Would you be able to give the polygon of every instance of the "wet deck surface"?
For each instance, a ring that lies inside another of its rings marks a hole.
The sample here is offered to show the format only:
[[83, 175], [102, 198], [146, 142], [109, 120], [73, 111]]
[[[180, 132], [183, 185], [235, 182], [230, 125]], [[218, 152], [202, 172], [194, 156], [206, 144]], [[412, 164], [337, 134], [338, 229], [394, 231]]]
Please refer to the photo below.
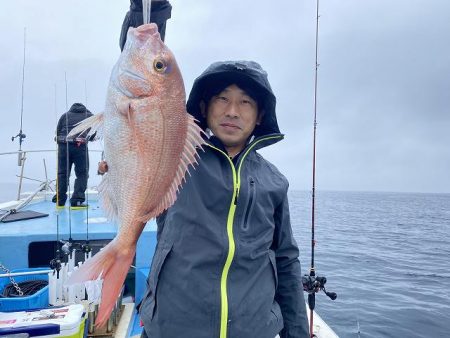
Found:
[[45, 217], [6, 223], [0, 223], [0, 237], [16, 236], [18, 234], [30, 236], [37, 235], [46, 235], [56, 234], [58, 229], [61, 235], [71, 232], [73, 236], [82, 235], [85, 237], [87, 230], [95, 237], [117, 231], [117, 225], [107, 220], [103, 213], [97, 200], [88, 201], [89, 205], [88, 208], [84, 208], [78, 209], [69, 207], [69, 202], [65, 208], [56, 208], [56, 204], [49, 200], [45, 200], [30, 204], [21, 210], [29, 210], [49, 214]]
[[[30, 262], [29, 249], [31, 244], [37, 242], [44, 242], [60, 240], [67, 241], [70, 237], [73, 241], [98, 240], [112, 240], [116, 235], [119, 228], [117, 224], [108, 220], [105, 216], [98, 201], [93, 198], [88, 200], [89, 208], [70, 208], [69, 200], [66, 207], [62, 208], [56, 208], [56, 204], [51, 202], [51, 197], [47, 196], [47, 200], [34, 201], [22, 209], [48, 214], [48, 216], [38, 218], [5, 223], [0, 222], [0, 261], [10, 269], [14, 269], [28, 267]], [[144, 231], [147, 235], [143, 236], [143, 241], [148, 240], [148, 236], [152, 237], [156, 237], [149, 234], [157, 229], [154, 219], [147, 224]], [[145, 252], [142, 265], [147, 267], [152, 255], [153, 251], [149, 253]], [[7, 208], [2, 207], [4, 211]]]

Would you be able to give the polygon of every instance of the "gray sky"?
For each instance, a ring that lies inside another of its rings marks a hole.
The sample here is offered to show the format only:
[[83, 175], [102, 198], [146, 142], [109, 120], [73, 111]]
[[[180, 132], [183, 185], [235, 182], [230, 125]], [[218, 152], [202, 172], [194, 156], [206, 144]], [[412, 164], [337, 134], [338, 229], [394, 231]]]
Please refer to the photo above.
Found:
[[[319, 73], [317, 151], [317, 190], [344, 190], [428, 192], [450, 192], [450, 48], [450, 0], [322, 0], [319, 39]], [[130, 3], [125, 0], [78, 0], [64, 1], [0, 0], [1, 61], [0, 66], [0, 152], [18, 150], [18, 143], [9, 139], [19, 131], [20, 119], [23, 52], [23, 29], [27, 28], [23, 129], [27, 136], [23, 149], [55, 149], [53, 138], [57, 119], [66, 110], [65, 87], [65, 72], [68, 80], [68, 106], [77, 101], [85, 103], [92, 112], [97, 113], [103, 109], [110, 72], [119, 54], [118, 39], [123, 18]], [[166, 31], [166, 43], [174, 53], [184, 76], [187, 92], [198, 74], [212, 62], [227, 59], [252, 59], [259, 62], [267, 71], [278, 101], [277, 111], [281, 131], [287, 135], [285, 140], [261, 152], [289, 178], [292, 189], [311, 189], [313, 112], [315, 1], [231, 0], [172, 0], [173, 10]], [[15, 156], [1, 156], [0, 182], [13, 181], [18, 170]], [[25, 175], [38, 178], [44, 177], [43, 155], [30, 155]], [[55, 155], [45, 155], [50, 176], [55, 174]], [[99, 154], [90, 154], [94, 169]], [[90, 149], [101, 149], [101, 144], [95, 144]], [[91, 171], [92, 181], [99, 180]]]

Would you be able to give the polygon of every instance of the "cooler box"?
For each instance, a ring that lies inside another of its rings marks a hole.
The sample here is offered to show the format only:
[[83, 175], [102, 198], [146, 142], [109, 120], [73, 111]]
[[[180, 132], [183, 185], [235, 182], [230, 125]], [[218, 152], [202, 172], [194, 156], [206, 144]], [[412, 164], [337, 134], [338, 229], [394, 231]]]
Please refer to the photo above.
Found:
[[[49, 289], [48, 285], [38, 291], [34, 294], [29, 296], [20, 297], [4, 298], [0, 298], [0, 312], [15, 311], [27, 310], [48, 307], [49, 305]], [[17, 276], [13, 277], [17, 283], [28, 281], [37, 280], [44, 280], [48, 281], [48, 274], [37, 274], [33, 275], [29, 275]], [[0, 293], [2, 293], [5, 287], [10, 283], [10, 279], [7, 277], [2, 277], [0, 280]], [[28, 272], [35, 271], [48, 270], [48, 268], [29, 268], [27, 269], [20, 269], [12, 270], [13, 273], [20, 272]]]
[[10, 312], [0, 312], [0, 336], [25, 333], [31, 337], [48, 338], [54, 337], [75, 338], [82, 338], [86, 336], [85, 324], [86, 320], [85, 315], [84, 306], [80, 304], [76, 304], [63, 307], [55, 307], [42, 309], [34, 311]]

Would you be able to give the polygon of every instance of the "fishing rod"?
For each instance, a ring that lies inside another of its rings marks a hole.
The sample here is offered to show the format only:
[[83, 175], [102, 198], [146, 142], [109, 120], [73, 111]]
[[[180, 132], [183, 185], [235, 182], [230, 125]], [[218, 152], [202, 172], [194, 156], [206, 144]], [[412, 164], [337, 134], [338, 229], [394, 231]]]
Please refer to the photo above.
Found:
[[[72, 229], [71, 218], [72, 214], [71, 211], [71, 207], [69, 207], [68, 224], [69, 222], [69, 238], [67, 242], [65, 242], [62, 248], [63, 252], [70, 255], [71, 254], [72, 238]], [[67, 194], [70, 194], [70, 175], [69, 152], [69, 145], [66, 139], [66, 142], [66, 178], [67, 190]], [[65, 71], [65, 103], [66, 107], [65, 120], [66, 131], [68, 132], [68, 113], [67, 115], [68, 107], [68, 89], [67, 78], [67, 74]], [[58, 160], [59, 162], [59, 155]]]
[[318, 60], [318, 43], [319, 21], [319, 0], [316, 0], [316, 18], [315, 41], [315, 65], [314, 88], [314, 111], [313, 134], [313, 152], [312, 175], [312, 202], [311, 225], [311, 262], [309, 274], [302, 277], [303, 288], [308, 294], [308, 304], [310, 311], [310, 332], [311, 338], [315, 337], [313, 331], [315, 300], [315, 294], [320, 291], [323, 291], [330, 299], [334, 300], [337, 298], [337, 294], [333, 292], [327, 292], [325, 288], [326, 277], [322, 277], [316, 276], [314, 257], [315, 251], [315, 201], [316, 179], [315, 175], [316, 171], [316, 142], [317, 120], [317, 109], [318, 75], [318, 69], [319, 65]]
[[56, 217], [56, 231], [56, 239], [55, 254], [55, 258], [53, 258], [50, 262], [50, 268], [55, 271], [56, 271], [57, 278], [59, 279], [59, 274], [62, 267], [61, 252], [61, 246], [59, 232], [59, 215], [57, 212]]
[[[85, 244], [81, 245], [81, 250], [85, 253], [85, 257], [87, 260], [87, 256], [92, 250], [92, 249], [89, 242], [89, 191], [86, 191], [86, 240]], [[85, 79], [84, 83], [85, 97], [85, 106], [87, 107], [88, 105], [87, 88], [87, 82]], [[88, 143], [89, 141], [86, 137], [86, 163], [89, 163], [89, 158]], [[87, 165], [86, 168], [86, 176], [89, 177], [89, 170]], [[87, 117], [87, 112], [88, 112], [87, 108], [86, 107], [85, 117], [86, 119]]]
[[[52, 268], [55, 274], [55, 270], [58, 280], [59, 278], [59, 273], [62, 267], [61, 254], [61, 246], [59, 232], [59, 210], [57, 206], [56, 219], [56, 236], [55, 251], [55, 255], [53, 259], [49, 263], [51, 270]], [[58, 170], [59, 164], [58, 156], [57, 129], [55, 129], [56, 153], [57, 154], [56, 169], [57, 176], [56, 181], [56, 207], [59, 203], [58, 190], [59, 192], [58, 185], [59, 187]], [[55, 82], [54, 87], [54, 101], [55, 117], [56, 125], [58, 120], [57, 115], [57, 86]]]

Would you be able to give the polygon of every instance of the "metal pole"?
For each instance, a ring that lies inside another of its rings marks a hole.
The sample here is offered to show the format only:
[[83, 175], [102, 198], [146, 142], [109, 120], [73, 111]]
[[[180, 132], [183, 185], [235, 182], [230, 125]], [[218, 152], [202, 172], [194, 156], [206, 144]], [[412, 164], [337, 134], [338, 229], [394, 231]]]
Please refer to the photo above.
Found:
[[84, 83], [85, 95], [85, 105], [87, 108], [88, 104], [87, 91], [87, 82], [85, 79]]
[[23, 178], [24, 168], [26, 157], [26, 152], [21, 152], [22, 156], [23, 155], [22, 159], [21, 172], [19, 179], [19, 184], [17, 198], [18, 202], [20, 199], [21, 191]]
[[47, 274], [51, 272], [53, 272], [53, 270], [41, 270], [37, 271], [33, 271], [21, 272], [10, 273], [0, 274], [0, 278], [7, 277], [9, 278], [10, 277], [22, 276], [29, 275], [43, 274]]
[[21, 147], [23, 139], [22, 135], [23, 125], [23, 116], [24, 96], [24, 90], [25, 70], [25, 66], [26, 46], [26, 28], [24, 28], [24, 42], [23, 59], [23, 63], [22, 82], [22, 88], [21, 107], [21, 120], [20, 124], [19, 141], [19, 150], [21, 150]]

